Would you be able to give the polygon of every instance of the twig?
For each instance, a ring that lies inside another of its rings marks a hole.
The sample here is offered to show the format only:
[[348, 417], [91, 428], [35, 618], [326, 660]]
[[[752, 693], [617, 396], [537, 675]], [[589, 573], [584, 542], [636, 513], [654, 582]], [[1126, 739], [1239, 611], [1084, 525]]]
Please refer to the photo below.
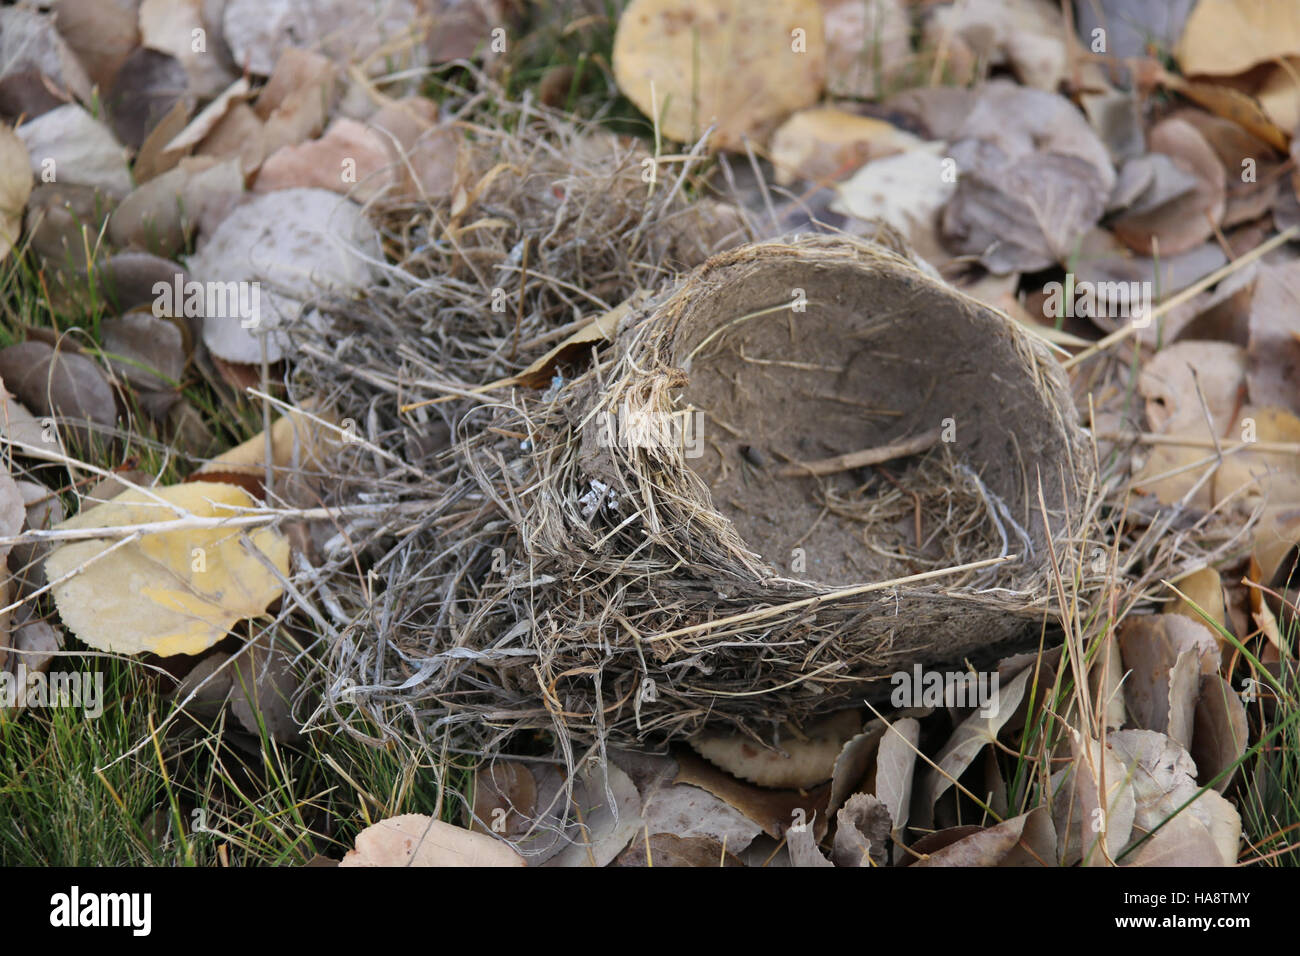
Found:
[[777, 473], [782, 477], [797, 477], [809, 475], [821, 476], [878, 464], [897, 458], [918, 454], [932, 447], [939, 440], [940, 430], [934, 429], [919, 435], [888, 444], [815, 461], [794, 463], [781, 468]]

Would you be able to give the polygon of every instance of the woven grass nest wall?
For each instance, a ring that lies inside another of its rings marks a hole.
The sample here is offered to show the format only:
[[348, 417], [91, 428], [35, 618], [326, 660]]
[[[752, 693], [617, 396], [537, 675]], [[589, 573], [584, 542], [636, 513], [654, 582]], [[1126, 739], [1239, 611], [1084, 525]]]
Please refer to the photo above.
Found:
[[[1005, 317], [952, 290], [900, 251], [846, 238], [810, 237], [746, 245], [716, 256], [657, 297], [635, 296], [624, 305], [614, 342], [593, 342], [557, 369], [549, 388], [499, 390], [469, 408], [454, 424], [444, 501], [476, 502], [437, 532], [438, 576], [420, 607], [403, 611], [417, 638], [401, 652], [412, 676], [403, 686], [405, 706], [432, 726], [453, 726], [488, 751], [513, 730], [549, 729], [569, 743], [653, 744], [726, 723], [767, 741], [779, 727], [889, 690], [880, 678], [915, 662], [985, 662], [1037, 633], [1052, 597], [1050, 537], [1059, 563], [1067, 560], [1073, 508], [1089, 472], [1061, 373], [1044, 350]], [[788, 473], [799, 464], [936, 432], [944, 434], [918, 454], [819, 476]], [[392, 595], [375, 602], [375, 615], [391, 614]]]

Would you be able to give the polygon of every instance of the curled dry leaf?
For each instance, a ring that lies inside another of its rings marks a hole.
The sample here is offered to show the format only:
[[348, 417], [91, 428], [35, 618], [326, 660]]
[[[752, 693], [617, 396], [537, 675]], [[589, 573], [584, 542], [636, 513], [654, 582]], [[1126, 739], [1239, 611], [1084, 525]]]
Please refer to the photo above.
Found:
[[[288, 574], [288, 541], [273, 528], [246, 531], [251, 550], [245, 546], [239, 530], [218, 526], [145, 533], [133, 542], [115, 548], [110, 560], [98, 560], [120, 536], [98, 538], [62, 544], [46, 559], [46, 576], [57, 583], [52, 591], [62, 619], [78, 638], [98, 650], [126, 653], [152, 652], [161, 656], [199, 653], [225, 637], [236, 620], [261, 614], [282, 591], [280, 579]], [[155, 522], [182, 522], [182, 513], [201, 518], [229, 517], [255, 505], [245, 491], [227, 484], [197, 482], [145, 491], [128, 491], [59, 525], [60, 529], [108, 529]]]
[[1199, 691], [1201, 675], [1217, 672], [1221, 660], [1218, 642], [1206, 626], [1180, 615], [1166, 614], [1127, 618], [1120, 627], [1119, 642], [1124, 665], [1129, 670], [1124, 682], [1125, 705], [1132, 721], [1140, 728], [1167, 733], [1185, 746], [1190, 743], [1193, 711]]
[[[1135, 799], [1133, 834], [1136, 838], [1163, 826], [1176, 811], [1181, 815], [1190, 814], [1205, 826], [1218, 850], [1220, 865], [1232, 865], [1236, 860], [1241, 837], [1241, 821], [1238, 812], [1228, 800], [1212, 789], [1197, 796], [1196, 766], [1184, 748], [1163, 734], [1142, 730], [1128, 730], [1109, 735], [1108, 746], [1120, 763], [1126, 778], [1130, 780]], [[1191, 799], [1191, 804], [1179, 811]]]
[[671, 139], [692, 143], [711, 125], [717, 123], [711, 144], [726, 149], [742, 149], [745, 137], [757, 138], [790, 113], [816, 103], [822, 90], [826, 71], [822, 12], [815, 0], [695, 0], [632, 0], [619, 19], [613, 50], [613, 70], [621, 91]]
[[407, 814], [382, 820], [364, 829], [357, 836], [354, 850], [347, 852], [339, 867], [520, 867], [525, 865], [523, 859], [506, 844], [487, 836], [462, 829], [421, 814]]
[[1160, 122], [1149, 134], [1148, 144], [1152, 152], [1166, 155], [1195, 183], [1190, 191], [1179, 191], [1183, 183], [1169, 184], [1154, 183], [1157, 192], [1135, 210], [1122, 215], [1113, 224], [1114, 236], [1142, 255], [1177, 255], [1196, 247], [1212, 236], [1223, 219], [1226, 207], [1226, 173], [1216, 154], [1195, 126], [1181, 119], [1171, 118]]
[[898, 830], [887, 806], [876, 797], [868, 794], [855, 794], [836, 814], [837, 825], [831, 857], [834, 865], [841, 867], [858, 867], [883, 866], [887, 864], [891, 833]]
[[860, 713], [856, 711], [841, 711], [831, 717], [811, 725], [801, 734], [792, 733], [780, 744], [781, 750], [766, 749], [749, 739], [737, 735], [701, 734], [689, 739], [691, 747], [712, 763], [735, 776], [762, 786], [776, 788], [807, 788], [831, 779], [837, 759], [846, 742], [859, 732], [862, 726]]
[[1024, 814], [966, 835], [936, 850], [929, 851], [925, 857], [912, 864], [919, 867], [1055, 866], [1057, 862], [1057, 838], [1050, 811], [1043, 805]]
[[385, 140], [378, 132], [354, 120], [341, 116], [332, 122], [321, 138], [295, 145], [284, 146], [263, 161], [253, 188], [260, 193], [295, 187], [314, 187], [330, 190], [364, 202], [388, 190], [393, 184], [394, 172]]
[[927, 45], [952, 48], [954, 44], [964, 53], [992, 66], [1007, 65], [1026, 86], [1051, 92], [1058, 87], [1067, 70], [1066, 31], [1059, 8], [1048, 0], [970, 0], [966, 3], [935, 7], [925, 26], [923, 38]]
[[689, 784], [703, 789], [724, 801], [761, 827], [764, 833], [779, 840], [790, 827], [811, 824], [816, 840], [824, 834], [827, 826], [825, 818], [831, 787], [826, 784], [809, 791], [764, 789], [740, 781], [693, 754], [684, 752], [678, 756], [679, 769], [674, 783]]
[[882, 736], [876, 763], [874, 794], [879, 798], [892, 819], [895, 839], [902, 840], [909, 817], [920, 730], [920, 723], [913, 718], [903, 718], [893, 722]]

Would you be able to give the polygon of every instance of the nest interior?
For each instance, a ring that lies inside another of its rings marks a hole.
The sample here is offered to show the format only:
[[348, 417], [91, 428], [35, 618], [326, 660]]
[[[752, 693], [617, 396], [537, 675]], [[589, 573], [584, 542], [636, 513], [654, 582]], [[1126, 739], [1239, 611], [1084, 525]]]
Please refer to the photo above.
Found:
[[[742, 540], [776, 570], [823, 584], [842, 585], [897, 577], [1043, 545], [1045, 529], [1032, 482], [1043, 473], [1047, 509], [1060, 512], [1065, 504], [1059, 464], [1069, 456], [1069, 442], [1021, 345], [997, 317], [886, 257], [864, 262], [844, 246], [803, 247], [804, 254], [782, 254], [777, 246], [726, 258], [674, 305], [672, 361], [690, 377], [682, 394], [692, 425], [681, 430], [687, 462], [708, 484], [713, 505], [734, 524]], [[868, 449], [938, 429], [942, 440], [919, 457], [821, 475], [789, 474], [789, 465]], [[1008, 505], [1003, 515], [986, 498]]]

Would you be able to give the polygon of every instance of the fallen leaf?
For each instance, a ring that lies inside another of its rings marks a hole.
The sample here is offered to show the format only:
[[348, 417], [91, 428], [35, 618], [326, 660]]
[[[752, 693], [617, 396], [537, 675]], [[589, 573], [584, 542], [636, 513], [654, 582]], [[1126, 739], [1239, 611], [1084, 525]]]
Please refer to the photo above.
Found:
[[83, 102], [91, 99], [91, 82], [79, 60], [56, 29], [56, 17], [20, 7], [6, 6], [0, 10], [0, 71], [6, 75], [31, 70], [44, 75], [55, 85]]
[[616, 858], [612, 865], [622, 867], [740, 867], [745, 865], [735, 856], [724, 850], [721, 844], [707, 837], [684, 837], [671, 833], [654, 833], [646, 837], [634, 839], [629, 847]]
[[910, 810], [920, 728], [919, 722], [913, 718], [903, 718], [893, 722], [882, 736], [876, 763], [874, 794], [879, 798], [893, 821], [893, 833], [896, 840], [903, 841]]
[[837, 825], [831, 857], [833, 864], [840, 867], [866, 867], [887, 865], [890, 835], [898, 829], [886, 805], [876, 797], [868, 794], [856, 794], [836, 813]]
[[[1217, 674], [1202, 675], [1194, 719], [1194, 727], [1190, 752], [1198, 770], [1197, 779], [1205, 785], [1233, 765], [1244, 755], [1248, 741], [1249, 730], [1245, 706], [1240, 696], [1223, 677]], [[1224, 793], [1238, 772], [1234, 769], [1213, 785], [1216, 791]]]
[[1056, 835], [1050, 811], [1041, 806], [1026, 813], [962, 837], [937, 850], [929, 851], [926, 857], [911, 864], [920, 867], [1055, 866], [1057, 861]]
[[795, 113], [775, 130], [769, 144], [769, 154], [775, 169], [775, 182], [787, 186], [798, 179], [820, 182], [834, 181], [876, 159], [910, 151], [922, 145], [922, 140], [882, 120], [857, 115], [834, 107], [819, 106]]
[[613, 70], [620, 89], [670, 139], [692, 143], [711, 125], [717, 123], [710, 145], [726, 149], [742, 149], [745, 137], [758, 138], [787, 115], [817, 102], [827, 73], [822, 13], [815, 0], [709, 0], [703, 3], [680, 0], [633, 0], [620, 17], [614, 41]]
[[8, 126], [0, 126], [0, 262], [4, 259], [18, 240], [21, 230], [25, 208], [32, 191], [32, 177], [29, 157], [23, 141]]
[[474, 792], [470, 829], [479, 832], [495, 832], [513, 840], [521, 836], [537, 813], [537, 787], [536, 780], [526, 764], [518, 761], [496, 760], [475, 769]]
[[1165, 614], [1127, 618], [1119, 630], [1119, 643], [1124, 665], [1129, 670], [1124, 682], [1125, 705], [1132, 722], [1142, 729], [1169, 733], [1185, 744], [1190, 741], [1191, 715], [1199, 689], [1199, 675], [1217, 672], [1220, 661], [1218, 642], [1205, 625], [1180, 615]]
[[[163, 656], [198, 653], [225, 637], [236, 620], [260, 615], [283, 589], [256, 551], [283, 576], [288, 574], [288, 543], [271, 527], [246, 532], [253, 550], [246, 550], [235, 530], [220, 526], [148, 533], [114, 551], [110, 561], [97, 560], [117, 538], [93, 538], [56, 547], [45, 563], [50, 581], [65, 579], [52, 590], [64, 624], [80, 639], [96, 649], [128, 654], [150, 652]], [[143, 523], [183, 521], [175, 509], [198, 518], [229, 517], [255, 504], [246, 491], [224, 484], [197, 482], [143, 491], [128, 491], [57, 526], [61, 529], [108, 529]]]
[[525, 861], [506, 844], [490, 837], [459, 828], [422, 814], [407, 814], [382, 820], [365, 828], [356, 836], [355, 849], [348, 852], [340, 863], [339, 867], [396, 867], [419, 866], [478, 867], [523, 867]]
[[203, 99], [215, 96], [236, 79], [223, 60], [208, 49], [207, 31], [202, 14], [204, 0], [141, 0], [138, 14], [142, 41], [145, 47], [171, 55], [181, 64], [188, 78], [190, 92]]
[[[673, 782], [680, 784], [688, 784], [702, 788], [730, 805], [762, 828], [763, 832], [779, 840], [790, 827], [809, 824], [821, 814], [824, 818], [831, 787], [827, 784], [806, 792], [760, 788], [738, 780], [691, 753], [678, 755], [679, 771]], [[824, 833], [827, 825], [825, 819], [816, 819], [816, 838]]]
[[[227, 361], [254, 364], [263, 361], [258, 334], [265, 333], [266, 361], [277, 362], [293, 348], [282, 327], [299, 318], [304, 301], [328, 291], [345, 292], [365, 286], [371, 275], [370, 261], [379, 258], [378, 236], [359, 206], [329, 191], [317, 189], [285, 189], [256, 197], [227, 216], [188, 261], [189, 271], [197, 282], [228, 283], [259, 283], [257, 297], [235, 308], [229, 300], [225, 309], [204, 315], [204, 341], [214, 354]], [[314, 312], [306, 313], [304, 322], [320, 321]], [[252, 306], [253, 315], [240, 315], [244, 304]]]
[[957, 726], [952, 735], [935, 756], [933, 767], [928, 777], [925, 805], [932, 808], [939, 799], [956, 781], [985, 746], [995, 741], [1000, 730], [1016, 711], [1034, 671], [1033, 667], [1028, 667], [1006, 684], [999, 683], [997, 705], [991, 716], [984, 716], [978, 709]]
[[900, 79], [912, 61], [910, 16], [903, 0], [821, 0], [826, 48], [827, 88], [832, 95], [865, 99], [876, 98]]
[[85, 356], [68, 351], [56, 351], [43, 342], [32, 340], [0, 349], [0, 377], [21, 401], [38, 415], [58, 417], [60, 425], [70, 427], [84, 440], [113, 426], [117, 420], [116, 397], [98, 365]]
[[1300, 416], [1300, 261], [1281, 266], [1259, 264], [1249, 316], [1248, 366], [1246, 376], [1251, 401], [1256, 404], [1280, 406]]
[[102, 89], [106, 89], [129, 54], [137, 47], [139, 40], [137, 11], [140, 0], [59, 0], [53, 24], [87, 72], [89, 80]]
[[590, 768], [575, 779], [570, 805], [578, 827], [570, 842], [542, 865], [552, 867], [604, 867], [619, 855], [642, 826], [640, 795], [626, 773], [613, 763], [606, 763], [602, 769]]
[[45, 183], [52, 174], [60, 185], [79, 185], [99, 188], [113, 196], [124, 196], [131, 190], [131, 180], [127, 166], [127, 152], [108, 129], [77, 104], [68, 104], [18, 126], [16, 133], [26, 146], [33, 174]]
[[181, 103], [187, 113], [193, 110], [197, 99], [188, 89], [188, 78], [184, 67], [176, 58], [158, 51], [140, 47], [133, 52], [122, 65], [113, 83], [104, 96], [104, 103], [113, 132], [120, 141], [138, 151], [151, 132], [167, 118], [177, 103]]
[[296, 187], [314, 187], [330, 190], [365, 202], [391, 189], [395, 178], [386, 142], [378, 133], [365, 125], [340, 116], [332, 122], [321, 138], [281, 148], [264, 159], [253, 187], [258, 193]]
[[300, 686], [294, 667], [294, 655], [280, 644], [263, 638], [252, 642], [234, 658], [231, 675], [232, 691], [230, 700], [231, 712], [248, 732], [259, 736], [263, 727], [268, 737], [278, 742], [293, 743], [301, 739], [300, 727], [292, 712], [292, 702]]
[[1146, 402], [1146, 415], [1150, 430], [1158, 432], [1204, 419], [1202, 399], [1218, 434], [1223, 434], [1235, 421], [1234, 417], [1241, 407], [1247, 368], [1246, 351], [1240, 347], [1226, 342], [1184, 340], [1168, 345], [1145, 363], [1138, 379], [1138, 390]]
[[1188, 19], [1176, 52], [1178, 63], [1185, 74], [1231, 75], [1244, 72], [1255, 65], [1281, 57], [1300, 54], [1300, 8], [1288, 0], [1200, 0]]
[[[1081, 861], [1086, 865], [1102, 865], [1114, 860], [1128, 842], [1133, 831], [1137, 802], [1125, 765], [1113, 752], [1111, 747], [1071, 730], [1071, 761], [1068, 767], [1053, 774], [1049, 782], [1053, 796], [1051, 813], [1058, 842], [1058, 857], [1062, 865], [1071, 865]], [[1113, 740], [1116, 734], [1107, 734], [1107, 741]]]
[[[1177, 578], [1172, 582], [1185, 597], [1177, 596], [1167, 613], [1181, 615], [1203, 625], [1207, 624], [1205, 618], [1192, 607], [1193, 603], [1208, 615], [1213, 622], [1226, 627], [1228, 622], [1226, 606], [1219, 574], [1213, 567], [1204, 567]], [[1222, 653], [1224, 643], [1223, 638], [1210, 627]]]
[[856, 711], [841, 711], [833, 716], [810, 725], [801, 732], [791, 731], [780, 742], [780, 750], [765, 748], [743, 736], [706, 733], [694, 736], [687, 743], [707, 760], [734, 776], [762, 786], [774, 788], [807, 788], [831, 779], [837, 758], [846, 742], [862, 729], [861, 715]]

